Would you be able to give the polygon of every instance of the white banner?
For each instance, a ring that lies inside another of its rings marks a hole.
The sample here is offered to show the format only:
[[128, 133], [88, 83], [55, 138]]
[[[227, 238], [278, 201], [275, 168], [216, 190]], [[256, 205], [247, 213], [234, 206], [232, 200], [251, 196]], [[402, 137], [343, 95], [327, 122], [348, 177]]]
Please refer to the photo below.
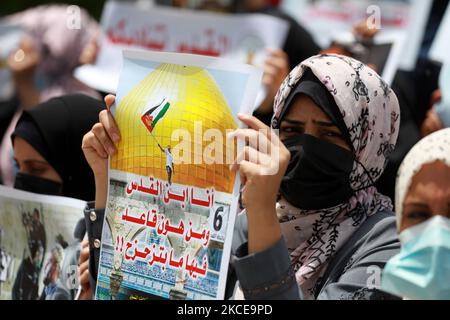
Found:
[[379, 23], [380, 35], [387, 34], [389, 38], [393, 33], [401, 46], [401, 59], [399, 63], [399, 68], [405, 70], [411, 70], [415, 67], [426, 24], [431, 7], [432, 1], [414, 0], [381, 0], [375, 1], [361, 0], [283, 0], [282, 7], [302, 24], [307, 30], [311, 32], [317, 42], [324, 48], [328, 47], [333, 39], [341, 33], [351, 31], [354, 24], [369, 18], [371, 22]]
[[288, 24], [283, 20], [266, 15], [256, 14], [241, 14], [231, 15], [210, 13], [162, 7], [153, 7], [148, 10], [143, 10], [135, 6], [111, 1], [106, 4], [102, 15], [101, 24], [104, 35], [101, 44], [101, 49], [95, 65], [82, 66], [76, 70], [75, 75], [79, 80], [100, 91], [115, 93], [117, 88], [122, 61], [121, 56], [121, 50], [130, 48], [156, 51], [188, 53], [216, 57], [225, 57], [240, 62], [262, 67], [264, 61], [266, 48], [279, 48], [283, 46], [288, 29]]

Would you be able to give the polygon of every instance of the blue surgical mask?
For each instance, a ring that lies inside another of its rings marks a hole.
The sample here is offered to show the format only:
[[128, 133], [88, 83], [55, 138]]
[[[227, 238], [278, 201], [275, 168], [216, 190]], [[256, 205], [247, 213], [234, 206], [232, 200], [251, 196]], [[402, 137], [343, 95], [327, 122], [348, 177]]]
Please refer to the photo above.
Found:
[[401, 233], [399, 237], [402, 244], [401, 252], [389, 260], [384, 269], [382, 279], [382, 290], [404, 298], [424, 300], [450, 300], [450, 219], [440, 216], [436, 216], [416, 226], [409, 228]]

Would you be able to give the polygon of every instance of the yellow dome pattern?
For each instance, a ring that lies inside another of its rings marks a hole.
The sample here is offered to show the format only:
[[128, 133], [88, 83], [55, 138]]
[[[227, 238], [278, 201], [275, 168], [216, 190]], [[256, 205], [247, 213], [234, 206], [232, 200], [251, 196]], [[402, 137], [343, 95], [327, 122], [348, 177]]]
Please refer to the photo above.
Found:
[[[122, 138], [118, 145], [118, 152], [111, 160], [111, 169], [129, 172], [143, 176], [150, 176], [167, 181], [166, 162], [165, 155], [158, 146], [157, 141], [165, 149], [169, 144], [173, 149], [180, 141], [171, 141], [172, 131], [179, 129], [186, 129], [190, 134], [191, 139], [190, 148], [192, 162], [188, 164], [177, 164], [176, 154], [174, 154], [174, 174], [172, 178], [173, 183], [195, 186], [201, 188], [208, 188], [213, 187], [218, 191], [231, 193], [234, 185], [235, 175], [230, 172], [226, 160], [227, 149], [226, 142], [226, 130], [236, 129], [237, 125], [221, 92], [215, 81], [206, 70], [196, 67], [167, 64], [161, 64], [125, 96], [116, 109], [115, 118], [121, 133]], [[205, 149], [212, 141], [203, 141], [203, 136], [194, 137], [194, 125], [196, 121], [202, 122], [203, 135], [206, 130], [213, 128], [221, 131], [224, 144], [221, 148], [222, 155], [215, 155], [223, 159], [222, 164], [206, 164], [202, 159], [202, 164], [194, 164], [195, 151], [201, 150], [201, 160]], [[164, 98], [170, 102], [170, 108], [161, 120], [157, 124], [151, 134], [141, 120], [141, 116], [150, 106], [159, 104]], [[236, 144], [229, 149], [236, 154]]]

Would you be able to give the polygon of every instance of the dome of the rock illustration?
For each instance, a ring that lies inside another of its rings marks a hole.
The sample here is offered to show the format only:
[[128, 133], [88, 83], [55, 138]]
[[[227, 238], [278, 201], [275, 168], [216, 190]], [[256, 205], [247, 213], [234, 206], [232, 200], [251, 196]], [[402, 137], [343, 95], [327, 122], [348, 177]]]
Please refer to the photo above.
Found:
[[[121, 101], [115, 114], [116, 121], [121, 131], [122, 138], [118, 146], [118, 154], [111, 159], [111, 169], [125, 171], [144, 176], [151, 176], [166, 181], [167, 177], [166, 166], [166, 157], [159, 147], [158, 143], [164, 148], [170, 145], [174, 159], [174, 174], [171, 179], [174, 184], [192, 185], [201, 188], [209, 188], [214, 186], [217, 191], [232, 192], [235, 177], [230, 173], [226, 160], [227, 149], [226, 140], [227, 130], [235, 130], [237, 126], [225, 99], [214, 79], [207, 71], [201, 68], [168, 64], [162, 64], [152, 72], [126, 95]], [[223, 143], [218, 152], [212, 152], [214, 157], [222, 159], [222, 163], [206, 164], [203, 157], [206, 147], [210, 145], [212, 140], [203, 139], [203, 135], [207, 130], [213, 128], [221, 131]], [[179, 158], [188, 159], [180, 150], [180, 141], [173, 140], [172, 132], [178, 129], [185, 130], [181, 137], [188, 132], [191, 142], [182, 146], [190, 145], [190, 156], [191, 162], [178, 164]], [[235, 146], [230, 145], [227, 152], [232, 154]], [[197, 122], [197, 130], [194, 130], [194, 122]], [[201, 163], [194, 162], [195, 159], [201, 159]], [[200, 122], [202, 133], [198, 130]]]

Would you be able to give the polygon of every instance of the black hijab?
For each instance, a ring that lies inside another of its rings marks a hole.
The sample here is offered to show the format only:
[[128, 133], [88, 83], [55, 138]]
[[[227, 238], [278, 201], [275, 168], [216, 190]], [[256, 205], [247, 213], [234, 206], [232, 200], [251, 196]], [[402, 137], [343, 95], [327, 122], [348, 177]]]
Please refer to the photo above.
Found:
[[106, 107], [102, 101], [83, 95], [69, 95], [51, 99], [22, 114], [12, 135], [13, 143], [16, 136], [21, 137], [40, 153], [62, 178], [63, 184], [62, 195], [88, 201], [94, 200], [95, 194], [95, 183], [93, 174], [83, 154], [81, 147], [83, 137], [98, 120], [99, 112]]

